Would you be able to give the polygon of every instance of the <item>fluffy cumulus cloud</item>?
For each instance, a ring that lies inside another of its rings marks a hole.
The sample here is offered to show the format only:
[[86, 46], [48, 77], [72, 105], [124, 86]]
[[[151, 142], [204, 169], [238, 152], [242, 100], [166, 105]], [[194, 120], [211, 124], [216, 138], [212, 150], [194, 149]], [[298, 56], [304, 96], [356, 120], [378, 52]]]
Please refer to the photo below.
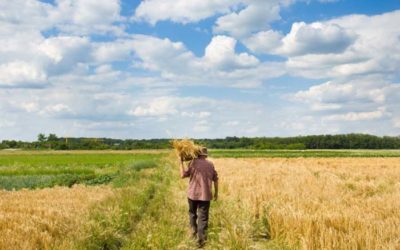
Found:
[[124, 20], [120, 15], [120, 0], [57, 0], [52, 4], [42, 2], [35, 0], [17, 0], [15, 1], [1, 1], [0, 6], [2, 13], [0, 16], [0, 22], [4, 28], [8, 27], [18, 30], [32, 29], [41, 30], [45, 30], [54, 27], [65, 33], [84, 34], [94, 33], [117, 32], [121, 32], [122, 28], [112, 24]]
[[271, 30], [260, 32], [251, 36], [244, 41], [247, 46], [254, 51], [260, 53], [284, 55], [285, 56], [296, 56], [310, 54], [336, 54], [345, 51], [357, 38], [356, 34], [334, 23], [325, 23], [317, 22], [309, 24], [302, 22], [293, 24], [290, 32], [285, 36], [283, 36], [278, 32]]
[[271, 54], [276, 53], [276, 52], [283, 44], [282, 40], [283, 36], [281, 33], [273, 30], [267, 30], [265, 31], [261, 31], [248, 37], [243, 40], [244, 44], [252, 51], [258, 54]]
[[204, 58], [210, 67], [222, 69], [243, 68], [250, 68], [256, 66], [260, 63], [257, 58], [247, 53], [236, 54], [235, 51], [236, 44], [236, 40], [230, 37], [224, 36], [215, 36], [205, 50], [205, 54]]
[[171, 1], [157, 0], [149, 0], [145, 1], [142, 1], [135, 11], [134, 19], [146, 21], [154, 25], [156, 23], [160, 21], [169, 20], [180, 23], [196, 22], [204, 19], [219, 13], [229, 12], [236, 5], [241, 2], [238, 0], [217, 0], [213, 1], [195, 0], [190, 1], [182, 0]]
[[175, 107], [175, 101], [173, 98], [161, 97], [151, 101], [151, 102], [144, 105], [140, 105], [134, 108], [133, 110], [129, 111], [129, 114], [136, 116], [162, 116], [171, 115], [177, 113], [177, 111]]
[[340, 26], [335, 24], [313, 23], [308, 25], [303, 22], [301, 23], [294, 23], [290, 32], [286, 37], [282, 39], [282, 48], [277, 50], [283, 54], [290, 55], [319, 54], [340, 53], [344, 51], [353, 43], [357, 36], [351, 32], [346, 30]]
[[16, 86], [25, 87], [39, 87], [46, 83], [47, 76], [45, 72], [42, 70], [29, 63], [21, 61], [15, 61], [10, 63], [0, 64], [0, 86], [5, 87], [18, 87]]
[[196, 22], [212, 17], [216, 15], [220, 15], [217, 19], [213, 28], [214, 32], [228, 34], [237, 38], [249, 35], [253, 32], [259, 31], [268, 27], [271, 23], [280, 19], [280, 11], [283, 6], [287, 6], [296, 1], [293, 0], [272, 0], [268, 1], [260, 0], [228, 0], [206, 1], [199, 0], [189, 1], [182, 0], [176, 1], [149, 0], [142, 1], [135, 11], [134, 19], [148, 22], [154, 25], [158, 22], [167, 20], [184, 24]]
[[121, 9], [119, 0], [57, 0], [55, 10], [50, 14], [56, 21], [57, 26], [61, 31], [66, 32], [82, 34], [86, 34], [94, 32], [104, 33], [109, 32], [114, 32], [118, 33], [122, 32], [121, 27], [111, 25], [116, 22], [122, 21], [120, 14]]
[[290, 32], [285, 35], [273, 30], [263, 31], [245, 39], [244, 43], [254, 52], [262, 54], [273, 54], [288, 58], [286, 64], [292, 74], [310, 78], [326, 78], [345, 77], [375, 73], [390, 74], [396, 74], [400, 65], [399, 55], [400, 49], [399, 40], [400, 30], [396, 24], [400, 19], [400, 11], [395, 11], [376, 16], [354, 15], [347, 16], [322, 22], [315, 22], [310, 24], [302, 23], [294, 23]]
[[357, 38], [344, 50], [331, 51], [327, 53], [315, 54], [291, 55], [286, 63], [288, 68], [293, 74], [309, 78], [331, 78], [331, 81], [310, 87], [308, 90], [298, 92], [293, 96], [295, 100], [308, 104], [314, 115], [318, 115], [327, 122], [340, 122], [347, 124], [358, 124], [358, 126], [370, 126], [369, 132], [380, 133], [379, 129], [373, 129], [371, 124], [376, 124], [387, 131], [395, 131], [396, 122], [400, 116], [397, 98], [400, 94], [400, 88], [397, 80], [400, 67], [400, 50], [399, 43], [400, 29], [396, 24], [396, 20], [400, 20], [400, 12], [396, 11], [375, 16], [353, 15], [327, 21], [324, 25], [336, 25], [352, 32]]
[[267, 28], [272, 22], [280, 19], [280, 4], [285, 1], [276, 1], [250, 0], [245, 2], [246, 7], [236, 12], [232, 12], [223, 16], [218, 18], [214, 27], [214, 31], [218, 33], [227, 33], [235, 37], [243, 37], [248, 35], [253, 32], [261, 30]]
[[366, 76], [352, 80], [339, 80], [331, 81], [311, 87], [307, 90], [298, 92], [291, 96], [292, 100], [307, 103], [310, 107], [312, 112], [317, 113], [323, 121], [330, 122], [382, 121], [391, 121], [395, 124], [400, 114], [399, 110], [400, 106], [396, 100], [400, 94], [400, 85], [397, 83], [392, 83], [383, 80], [378, 76]]
[[[51, 83], [51, 77], [66, 73], [75, 70], [83, 64], [92, 61], [92, 50], [93, 44], [90, 37], [91, 34], [100, 34], [110, 32], [117, 34], [122, 32], [122, 28], [115, 23], [122, 20], [120, 14], [120, 4], [119, 0], [105, 1], [59, 0], [51, 4], [34, 0], [18, 1], [1, 1], [0, 6], [2, 10], [0, 17], [0, 86], [13, 88], [22, 87], [39, 87]], [[43, 34], [51, 30], [54, 36], [47, 37]]]
[[205, 49], [205, 53], [203, 57], [197, 57], [180, 42], [174, 42], [168, 39], [162, 39], [151, 36], [138, 35], [133, 38], [133, 46], [136, 56], [139, 60], [135, 66], [150, 70], [155, 71], [160, 73], [162, 77], [177, 84], [192, 85], [218, 85], [236, 87], [251, 87], [260, 86], [264, 80], [280, 76], [284, 73], [280, 63], [263, 63], [253, 56], [247, 53], [235, 53], [236, 40], [230, 37], [222, 36], [213, 37], [210, 43]]

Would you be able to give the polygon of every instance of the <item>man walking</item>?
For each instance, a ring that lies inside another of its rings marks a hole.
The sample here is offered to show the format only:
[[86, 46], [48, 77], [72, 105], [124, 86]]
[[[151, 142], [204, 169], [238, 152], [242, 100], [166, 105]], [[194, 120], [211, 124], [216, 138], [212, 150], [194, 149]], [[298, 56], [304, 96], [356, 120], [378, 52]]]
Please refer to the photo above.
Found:
[[218, 197], [218, 175], [214, 167], [213, 163], [207, 160], [208, 153], [207, 152], [207, 148], [203, 147], [198, 157], [189, 163], [188, 169], [184, 168], [183, 160], [181, 160], [181, 177], [184, 178], [189, 177], [188, 197], [190, 225], [192, 230], [192, 234], [194, 237], [198, 236], [198, 242], [201, 247], [204, 246], [206, 238], [206, 232], [208, 225], [209, 212], [210, 202], [212, 198], [212, 182], [214, 182], [214, 200], [216, 201]]

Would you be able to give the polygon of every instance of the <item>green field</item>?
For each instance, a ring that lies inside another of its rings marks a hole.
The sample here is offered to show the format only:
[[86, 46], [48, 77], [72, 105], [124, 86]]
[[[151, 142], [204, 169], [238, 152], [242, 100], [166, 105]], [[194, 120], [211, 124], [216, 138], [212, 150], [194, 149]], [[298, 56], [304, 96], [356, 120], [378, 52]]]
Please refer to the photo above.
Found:
[[106, 184], [119, 175], [120, 171], [125, 168], [141, 162], [152, 162], [154, 166], [164, 153], [153, 154], [155, 153], [113, 153], [107, 152], [103, 153], [99, 152], [68, 152], [64, 153], [56, 152], [34, 152], [30, 153], [25, 151], [24, 152], [0, 153], [0, 189], [13, 190], [17, 190], [23, 188], [40, 188], [57, 186], [70, 186], [81, 183], [90, 185], [99, 184]]

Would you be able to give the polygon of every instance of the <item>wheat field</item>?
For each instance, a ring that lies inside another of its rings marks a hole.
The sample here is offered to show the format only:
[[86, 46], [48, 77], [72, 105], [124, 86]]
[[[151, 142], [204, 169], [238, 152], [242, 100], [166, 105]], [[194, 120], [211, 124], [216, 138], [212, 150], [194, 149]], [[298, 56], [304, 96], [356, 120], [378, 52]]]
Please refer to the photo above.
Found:
[[[311, 158], [239, 159], [225, 158], [213, 160], [220, 176], [222, 202], [226, 204], [226, 209], [232, 214], [223, 227], [231, 227], [225, 238], [233, 239], [236, 232], [237, 237], [236, 241], [241, 241], [245, 238], [251, 238], [258, 237], [270, 242], [279, 242], [281, 247], [285, 246], [290, 249], [400, 249], [400, 158]], [[251, 242], [243, 242], [241, 246], [249, 246]], [[228, 216], [221, 213], [214, 216]]]
[[[211, 158], [220, 176], [220, 189], [219, 200], [212, 203], [206, 249], [310, 249], [385, 249], [393, 250], [400, 249], [400, 158]], [[195, 243], [187, 236], [188, 226], [186, 189], [188, 180], [179, 178], [179, 164], [174, 156], [162, 160], [156, 168], [154, 162], [125, 162], [109, 185], [91, 186], [75, 185], [71, 188], [65, 187], [44, 188], [39, 190], [0, 191], [0, 249], [181, 249], [194, 249]]]
[[83, 218], [93, 204], [102, 200], [112, 195], [112, 188], [107, 186], [91, 187], [77, 185], [71, 188], [65, 187], [46, 188], [39, 190], [0, 191], [0, 248], [3, 250], [10, 249], [52, 249], [62, 241], [64, 236], [80, 227], [84, 220]]

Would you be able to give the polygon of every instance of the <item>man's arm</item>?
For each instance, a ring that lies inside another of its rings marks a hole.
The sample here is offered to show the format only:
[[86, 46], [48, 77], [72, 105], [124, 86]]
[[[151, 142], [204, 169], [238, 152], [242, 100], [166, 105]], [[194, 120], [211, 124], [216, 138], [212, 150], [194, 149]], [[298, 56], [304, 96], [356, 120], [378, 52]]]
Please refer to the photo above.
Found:
[[190, 176], [189, 172], [189, 168], [187, 169], [185, 169], [184, 162], [181, 158], [180, 167], [180, 172], [181, 178], [185, 178]]
[[213, 196], [215, 202], [216, 200], [217, 202], [218, 196], [218, 178], [215, 182], [214, 180], [214, 198]]
[[214, 175], [213, 173], [213, 177], [212, 179], [214, 183], [214, 200], [215, 202], [218, 198], [218, 183], [219, 179], [217, 171], [215, 169], [214, 165], [212, 164]]

